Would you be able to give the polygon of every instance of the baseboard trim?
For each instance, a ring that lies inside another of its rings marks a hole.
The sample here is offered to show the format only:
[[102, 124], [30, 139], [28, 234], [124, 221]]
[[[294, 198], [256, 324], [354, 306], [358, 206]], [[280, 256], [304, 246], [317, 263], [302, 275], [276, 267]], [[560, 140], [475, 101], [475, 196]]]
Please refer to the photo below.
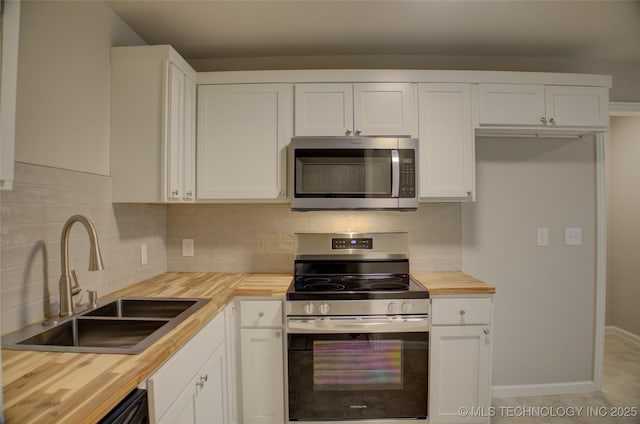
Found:
[[617, 336], [630, 343], [640, 347], [640, 336], [620, 328], [616, 326], [605, 326], [605, 335], [612, 335]]
[[534, 396], [559, 395], [582, 393], [588, 393], [596, 390], [596, 386], [594, 381], [584, 381], [582, 382], [554, 383], [544, 384], [497, 386], [492, 386], [492, 397], [500, 398], [507, 397]]

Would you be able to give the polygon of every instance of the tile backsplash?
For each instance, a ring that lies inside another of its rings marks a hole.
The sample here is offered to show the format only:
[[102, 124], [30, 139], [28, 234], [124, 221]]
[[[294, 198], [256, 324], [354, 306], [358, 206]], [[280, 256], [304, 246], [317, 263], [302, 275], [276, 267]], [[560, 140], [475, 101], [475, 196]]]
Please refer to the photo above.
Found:
[[[168, 267], [169, 271], [263, 272], [292, 272], [294, 243], [293, 234], [297, 232], [409, 231], [411, 271], [459, 271], [461, 267], [461, 209], [458, 203], [445, 204], [423, 203], [416, 212], [378, 211], [346, 211], [292, 212], [287, 204], [248, 204], [170, 205], [167, 209], [167, 247]], [[182, 256], [182, 242], [185, 238], [194, 240], [194, 256]]]
[[[60, 275], [60, 241], [62, 228], [66, 220], [74, 214], [83, 214], [92, 221], [96, 229], [106, 270], [95, 272], [87, 271], [89, 258], [88, 237], [82, 224], [75, 224], [71, 230], [69, 247], [70, 257], [70, 269], [76, 269], [81, 289], [96, 289], [99, 296], [166, 271], [167, 266], [166, 243], [166, 207], [162, 205], [111, 204], [111, 177], [20, 163], [15, 163], [14, 190], [0, 192], [1, 229], [0, 248], [2, 334], [58, 312], [58, 282]], [[140, 247], [146, 243], [148, 251], [148, 265], [140, 266]], [[87, 296], [85, 291], [82, 301], [86, 302]]]

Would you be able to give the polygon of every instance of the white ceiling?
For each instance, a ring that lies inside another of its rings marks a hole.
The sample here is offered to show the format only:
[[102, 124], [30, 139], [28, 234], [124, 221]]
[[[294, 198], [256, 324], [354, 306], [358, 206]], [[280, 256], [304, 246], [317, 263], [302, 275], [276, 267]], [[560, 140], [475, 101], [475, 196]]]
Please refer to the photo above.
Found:
[[172, 44], [186, 59], [238, 58], [242, 57], [389, 54], [562, 57], [609, 60], [640, 61], [640, 1], [562, 1], [558, 0], [494, 1], [477, 0], [473, 1], [328, 1], [308, 0], [292, 1], [142, 0], [106, 0], [107, 4], [149, 44]]

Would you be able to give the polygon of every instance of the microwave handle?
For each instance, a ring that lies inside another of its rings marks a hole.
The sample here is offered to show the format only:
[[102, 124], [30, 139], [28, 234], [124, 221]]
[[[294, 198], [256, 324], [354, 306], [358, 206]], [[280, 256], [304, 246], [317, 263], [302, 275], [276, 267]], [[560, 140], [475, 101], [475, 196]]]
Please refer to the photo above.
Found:
[[400, 161], [399, 154], [398, 150], [393, 149], [395, 150], [391, 150], [392, 170], [392, 188], [391, 197], [395, 198], [399, 197], [400, 177]]

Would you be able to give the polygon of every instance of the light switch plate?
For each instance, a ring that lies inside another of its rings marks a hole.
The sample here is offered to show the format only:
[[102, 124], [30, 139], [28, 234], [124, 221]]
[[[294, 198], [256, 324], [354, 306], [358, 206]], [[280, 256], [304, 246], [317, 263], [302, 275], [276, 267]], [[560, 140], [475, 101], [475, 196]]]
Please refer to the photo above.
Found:
[[148, 262], [148, 257], [147, 244], [142, 244], [140, 247], [140, 257], [141, 265], [146, 265]]
[[582, 245], [582, 227], [565, 227], [565, 246], [577, 246]]
[[193, 257], [194, 255], [194, 239], [182, 239], [182, 256], [185, 257], [190, 256], [188, 257]]
[[536, 235], [536, 245], [539, 247], [544, 247], [549, 245], [549, 229], [547, 228], [537, 228]]

